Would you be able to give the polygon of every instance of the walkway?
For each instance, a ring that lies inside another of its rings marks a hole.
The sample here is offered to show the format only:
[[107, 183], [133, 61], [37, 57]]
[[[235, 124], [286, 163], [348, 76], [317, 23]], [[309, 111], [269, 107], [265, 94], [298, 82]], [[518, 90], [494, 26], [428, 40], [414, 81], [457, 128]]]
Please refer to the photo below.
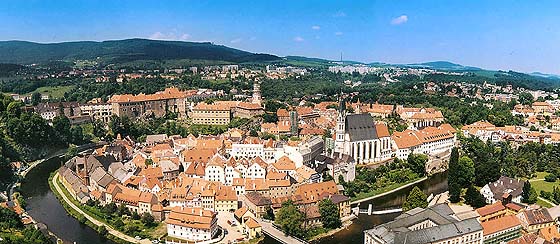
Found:
[[380, 197], [387, 195], [405, 188], [419, 183], [427, 179], [427, 177], [424, 177], [420, 179], [410, 183], [404, 185], [389, 191], [385, 192], [369, 197], [362, 199], [357, 200], [350, 203], [352, 205], [367, 201]]
[[52, 182], [55, 187], [55, 189], [62, 197], [65, 202], [73, 209], [79, 213], [83, 215], [92, 223], [97, 226], [103, 226], [107, 229], [110, 234], [128, 242], [135, 243], [143, 243], [147, 244], [151, 243], [149, 239], [138, 240], [134, 238], [112, 228], [112, 227], [105, 224], [90, 216], [84, 212], [71, 201], [64, 193], [60, 188], [58, 184], [59, 173], [57, 172], [53, 178]]
[[267, 234], [268, 235], [272, 238], [282, 243], [287, 244], [306, 244], [308, 243], [304, 241], [285, 234], [285, 233], [273, 226], [271, 222], [261, 219], [257, 221], [261, 224], [263, 233]]
[[543, 198], [539, 196], [538, 199], [543, 201], [549, 204], [554, 207], [558, 205], [552, 202], [547, 199]]

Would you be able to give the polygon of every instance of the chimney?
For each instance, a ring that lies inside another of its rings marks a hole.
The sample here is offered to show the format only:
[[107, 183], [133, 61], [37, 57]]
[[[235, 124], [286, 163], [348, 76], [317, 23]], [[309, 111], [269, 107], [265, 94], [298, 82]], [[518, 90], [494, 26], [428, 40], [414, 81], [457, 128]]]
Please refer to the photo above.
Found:
[[202, 217], [203, 215], [203, 211], [204, 210], [200, 209], [200, 213], [199, 216]]

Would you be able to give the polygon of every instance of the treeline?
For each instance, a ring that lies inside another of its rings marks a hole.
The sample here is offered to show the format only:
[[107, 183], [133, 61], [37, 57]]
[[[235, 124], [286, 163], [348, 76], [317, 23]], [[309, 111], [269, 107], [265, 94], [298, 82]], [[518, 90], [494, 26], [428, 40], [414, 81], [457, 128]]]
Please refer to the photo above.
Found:
[[30, 226], [25, 227], [20, 218], [16, 213], [11, 210], [4, 208], [0, 208], [0, 243], [5, 244], [42, 244], [51, 243], [51, 241], [38, 230]]
[[19, 101], [15, 101], [11, 98], [5, 95], [0, 95], [0, 123], [3, 127], [0, 131], [0, 185], [2, 188], [12, 182], [14, 178], [10, 163], [16, 161], [28, 161], [45, 156], [47, 152], [65, 147], [70, 143], [78, 143], [82, 142], [84, 138], [80, 127], [75, 127], [71, 126], [67, 118], [57, 118], [54, 122], [54, 127], [50, 125], [42, 118], [37, 114], [26, 110], [23, 104]]

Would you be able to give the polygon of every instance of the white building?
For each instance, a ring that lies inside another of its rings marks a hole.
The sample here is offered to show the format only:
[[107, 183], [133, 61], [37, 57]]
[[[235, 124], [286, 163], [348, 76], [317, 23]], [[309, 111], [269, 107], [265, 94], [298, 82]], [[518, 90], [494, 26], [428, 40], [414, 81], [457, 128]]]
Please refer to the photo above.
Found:
[[369, 163], [380, 162], [389, 159], [392, 153], [392, 147], [391, 138], [387, 126], [383, 123], [376, 123], [370, 114], [347, 114], [345, 110], [345, 104], [341, 101], [339, 106], [338, 117], [336, 127], [335, 152], [346, 154], [351, 156], [357, 163]]
[[481, 188], [480, 192], [484, 197], [488, 204], [492, 204], [498, 201], [503, 199], [504, 194], [509, 194], [512, 198], [512, 202], [521, 203], [522, 199], [522, 194], [524, 182], [518, 179], [515, 179], [504, 176], [501, 176], [497, 181], [486, 184], [485, 186]]
[[166, 221], [167, 225], [167, 233], [169, 237], [177, 238], [193, 242], [197, 242], [210, 240], [216, 236], [218, 229], [216, 213], [212, 211], [200, 208], [196, 208], [174, 207], [170, 212], [169, 216]]

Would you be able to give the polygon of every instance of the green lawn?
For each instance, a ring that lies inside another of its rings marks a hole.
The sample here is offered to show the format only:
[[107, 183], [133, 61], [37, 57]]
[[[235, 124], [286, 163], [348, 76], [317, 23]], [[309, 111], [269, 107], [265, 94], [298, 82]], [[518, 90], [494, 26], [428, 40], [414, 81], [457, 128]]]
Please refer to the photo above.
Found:
[[553, 207], [552, 205], [547, 202], [544, 201], [539, 198], [536, 203], [538, 205], [542, 207], [547, 208]]
[[550, 173], [544, 172], [536, 172], [536, 177], [529, 179], [532, 187], [539, 193], [543, 190], [548, 192], [552, 192], [554, 186], [559, 186], [559, 181], [553, 182], [548, 182], [544, 181], [544, 177]]
[[40, 87], [38, 88], [33, 92], [24, 95], [29, 95], [35, 92], [37, 92], [43, 95], [49, 95], [49, 99], [57, 99], [62, 98], [64, 97], [64, 93], [69, 92], [75, 86], [71, 85], [67, 85], [69, 86], [52, 86]]
[[361, 192], [357, 194], [356, 195], [356, 196], [351, 198], [350, 201], [352, 202], [366, 198], [370, 197], [387, 192], [398, 188], [405, 185], [412, 183], [421, 179], [423, 178], [421, 177], [417, 177], [419, 178], [412, 179], [406, 182], [400, 183], [396, 183], [368, 192]]

